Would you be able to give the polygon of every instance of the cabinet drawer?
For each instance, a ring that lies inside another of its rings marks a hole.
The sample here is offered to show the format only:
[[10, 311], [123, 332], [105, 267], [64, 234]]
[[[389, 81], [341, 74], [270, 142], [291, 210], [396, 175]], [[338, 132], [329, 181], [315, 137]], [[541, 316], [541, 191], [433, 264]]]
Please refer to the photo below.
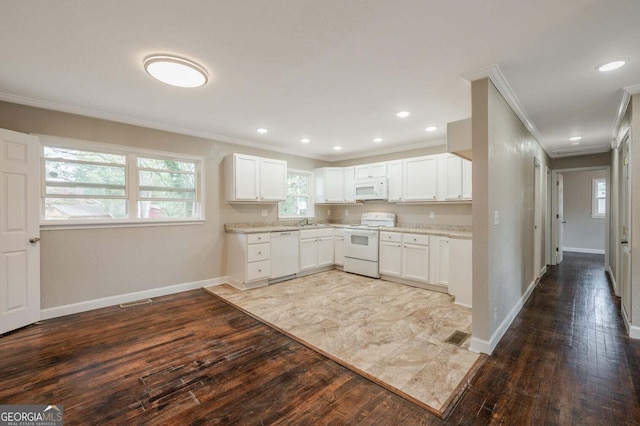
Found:
[[248, 262], [254, 262], [259, 261], [266, 260], [270, 259], [270, 243], [264, 243], [262, 244], [253, 244], [247, 246], [248, 252], [247, 258]]
[[270, 274], [270, 263], [269, 259], [268, 260], [250, 263], [247, 264], [247, 281], [252, 281], [256, 280], [269, 278]]
[[404, 243], [428, 246], [430, 241], [430, 239], [429, 235], [411, 234], [403, 234], [403, 241]]
[[394, 232], [380, 232], [380, 242], [401, 242], [402, 240], [402, 234]]
[[262, 233], [258, 234], [248, 234], [247, 239], [248, 244], [253, 244], [269, 242], [270, 240], [270, 233]]

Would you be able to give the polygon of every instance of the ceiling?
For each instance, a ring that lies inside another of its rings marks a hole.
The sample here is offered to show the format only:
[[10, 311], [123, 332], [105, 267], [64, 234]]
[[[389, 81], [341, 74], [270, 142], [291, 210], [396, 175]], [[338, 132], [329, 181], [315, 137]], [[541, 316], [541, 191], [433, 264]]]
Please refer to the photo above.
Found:
[[[553, 156], [606, 150], [612, 138], [625, 87], [636, 91], [640, 82], [640, 2], [636, 0], [484, 0], [427, 1], [423, 0], [165, 0], [59, 1], [3, 0], [0, 4], [0, 99], [249, 145], [331, 161], [444, 143], [447, 122], [471, 117], [470, 76], [478, 76], [488, 69], [498, 70], [523, 120], [528, 120], [542, 147]], [[200, 88], [183, 89], [165, 85], [151, 78], [143, 69], [142, 60], [152, 53], [169, 53], [189, 58], [208, 69], [209, 83]], [[608, 73], [597, 72], [595, 66], [616, 58], [627, 59], [627, 66]], [[583, 136], [579, 146], [570, 145], [569, 136]], [[403, 109], [412, 113], [402, 120], [394, 115]], [[432, 124], [439, 128], [430, 133], [423, 130]], [[258, 127], [268, 128], [268, 134], [257, 134]], [[306, 137], [312, 140], [305, 145], [299, 140]]]

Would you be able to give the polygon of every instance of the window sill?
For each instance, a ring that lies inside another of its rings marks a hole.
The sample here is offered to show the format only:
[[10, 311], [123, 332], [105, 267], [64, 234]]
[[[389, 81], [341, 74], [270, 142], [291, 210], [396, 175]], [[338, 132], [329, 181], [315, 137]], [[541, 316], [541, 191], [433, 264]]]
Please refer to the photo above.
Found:
[[205, 223], [206, 219], [202, 218], [186, 220], [185, 219], [175, 220], [157, 220], [151, 221], [147, 220], [143, 221], [137, 220], [130, 220], [103, 222], [69, 221], [56, 221], [40, 222], [40, 231], [62, 230], [85, 229], [116, 228], [162, 226], [200, 225]]

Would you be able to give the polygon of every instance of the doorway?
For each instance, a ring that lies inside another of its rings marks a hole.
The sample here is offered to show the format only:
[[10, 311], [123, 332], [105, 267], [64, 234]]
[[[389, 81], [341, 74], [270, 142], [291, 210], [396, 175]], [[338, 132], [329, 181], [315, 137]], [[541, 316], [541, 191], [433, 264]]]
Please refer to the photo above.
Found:
[[578, 168], [559, 169], [552, 172], [551, 222], [552, 226], [551, 250], [551, 265], [556, 265], [562, 262], [565, 251], [582, 253], [603, 254], [605, 269], [609, 264], [609, 229], [610, 215], [608, 210], [609, 202], [610, 166], [594, 166]]

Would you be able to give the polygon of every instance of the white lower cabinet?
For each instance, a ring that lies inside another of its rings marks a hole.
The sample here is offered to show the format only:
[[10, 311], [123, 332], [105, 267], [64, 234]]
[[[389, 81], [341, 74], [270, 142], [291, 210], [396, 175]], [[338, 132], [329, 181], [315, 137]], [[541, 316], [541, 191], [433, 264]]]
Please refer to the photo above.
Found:
[[429, 283], [429, 247], [430, 237], [427, 235], [385, 232], [380, 232], [380, 248], [379, 271], [381, 275], [399, 278], [422, 283]]
[[430, 263], [431, 275], [430, 282], [438, 285], [445, 286], [449, 286], [450, 262], [449, 238], [441, 236], [431, 236], [431, 247], [432, 249], [430, 259]]
[[311, 272], [318, 269], [332, 267], [334, 263], [334, 241], [333, 228], [326, 228], [300, 231], [300, 258], [299, 273]]
[[271, 254], [270, 245], [270, 233], [249, 234], [235, 233], [229, 233], [227, 237], [227, 277], [230, 284], [240, 289], [249, 289], [267, 285], [270, 274], [270, 258]]
[[344, 266], [344, 232], [342, 228], [334, 228], [334, 264], [340, 266]]

